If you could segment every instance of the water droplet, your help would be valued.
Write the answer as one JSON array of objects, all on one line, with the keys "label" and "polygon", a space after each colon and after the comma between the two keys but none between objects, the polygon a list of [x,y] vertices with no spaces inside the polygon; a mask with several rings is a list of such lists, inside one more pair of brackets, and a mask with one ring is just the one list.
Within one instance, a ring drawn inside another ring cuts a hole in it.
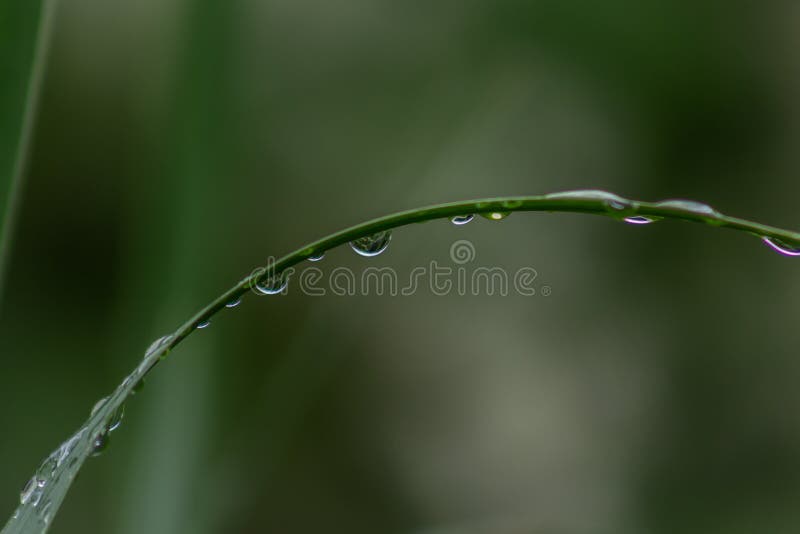
[{"label": "water droplet", "polygon": [[625,203],[625,199],[613,193],[601,190],[589,189],[591,190],[575,190],[552,193],[545,195],[545,198],[550,199],[579,199],[596,200],[615,201]]},{"label": "water droplet", "polygon": [[56,468],[56,458],[52,455],[47,458],[39,468],[33,478],[35,479],[37,487],[41,489],[45,487]]},{"label": "water droplet", "polygon": [[627,223],[635,225],[643,225],[650,224],[657,221],[659,219],[645,216],[630,216],[632,217],[627,217],[623,220]]},{"label": "water droplet", "polygon": [[259,294],[266,295],[273,295],[278,294],[285,290],[288,285],[288,277],[282,273],[280,274],[266,277],[255,282],[254,288]]},{"label": "water droplet", "polygon": [[228,308],[233,308],[238,306],[241,302],[241,298],[237,298],[237,299],[231,301],[225,304],[225,307]]},{"label": "water droplet", "polygon": [[36,477],[40,487],[44,486],[49,478],[53,475],[57,467],[58,450],[55,451],[41,464],[36,473]]},{"label": "water droplet", "polygon": [[105,431],[101,431],[94,439],[92,445],[92,451],[91,456],[98,456],[107,449],[109,442],[109,434]]},{"label": "water droplet", "polygon": [[204,320],[206,321],[202,321],[196,324],[196,328],[199,329],[203,329],[207,328],[211,324],[210,320]]},{"label": "water droplet", "polygon": [[351,248],[358,254],[365,257],[373,257],[378,255],[385,251],[388,246],[391,239],[391,231],[387,230],[373,234],[373,235],[363,237],[350,242]]},{"label": "water droplet", "polygon": [[550,199],[566,199],[602,201],[604,206],[608,211],[615,212],[628,212],[632,211],[634,207],[632,202],[616,194],[600,190],[576,190],[570,191],[558,192],[546,195],[545,198]]},{"label": "water droplet", "polygon": [[468,214],[464,215],[459,215],[450,217],[450,222],[455,225],[459,226],[464,225],[470,222],[474,219],[474,214]]},{"label": "water droplet", "polygon": [[110,432],[115,430],[121,425],[125,410],[125,404],[123,403],[113,412],[111,416],[107,425],[107,431]]},{"label": "water droplet", "polygon": [[45,504],[40,513],[45,524],[49,524],[51,518],[50,513],[50,509],[52,505],[52,501],[48,500]]},{"label": "water droplet", "polygon": [[503,207],[511,209],[515,209],[522,206],[522,201],[520,200],[507,200],[502,203]]},{"label": "water droplet", "polygon": [[34,492],[38,490],[38,486],[37,481],[35,476],[28,480],[28,481],[20,493],[20,503],[24,505],[28,503],[34,493]]},{"label": "water droplet", "polygon": [[109,397],[103,397],[95,403],[91,410],[90,415],[90,417],[94,416],[97,412],[107,401]]},{"label": "water droplet", "polygon": [[492,211],[494,212],[480,213],[481,216],[489,220],[495,221],[499,221],[507,218],[510,214],[510,212],[500,211]]},{"label": "water droplet", "polygon": [[308,257],[308,261],[315,262],[319,261],[323,259],[325,254],[324,252],[319,252],[321,253],[318,253]]},{"label": "water droplet", "polygon": [[667,208],[681,210],[703,215],[716,216],[719,214],[712,207],[706,204],[690,200],[672,199],[663,201],[657,203],[656,206],[662,208]]},{"label": "water droplet", "polygon": [[174,335],[170,334],[161,337],[152,342],[145,352],[145,358],[150,357],[167,344],[172,340],[173,336]]},{"label": "water droplet", "polygon": [[131,393],[134,394],[141,392],[145,385],[145,381],[144,378],[140,378],[134,385],[131,390]]},{"label": "water droplet", "polygon": [[44,490],[43,489],[47,482],[47,479],[40,477],[37,470],[37,474],[30,478],[20,493],[20,503],[24,505],[29,503],[34,506],[37,506]]},{"label": "water droplet", "polygon": [[791,244],[776,238],[768,237],[763,237],[761,240],[774,250],[783,255],[795,257],[800,255],[800,243]]},{"label": "water droplet", "polygon": [[61,445],[54,455],[56,456],[56,467],[60,467],[73,450],[75,446],[84,434],[86,428],[84,427]]}]

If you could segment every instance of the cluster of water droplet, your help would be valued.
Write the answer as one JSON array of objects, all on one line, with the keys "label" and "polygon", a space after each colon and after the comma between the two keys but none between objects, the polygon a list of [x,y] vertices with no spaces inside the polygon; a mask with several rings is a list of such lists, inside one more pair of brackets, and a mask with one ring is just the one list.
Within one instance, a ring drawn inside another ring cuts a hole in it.
[{"label": "cluster of water droplet", "polygon": [[[36,518],[47,525],[50,520],[53,501],[49,498],[42,502],[50,486],[58,483],[63,476],[74,477],[77,472],[76,468],[82,450],[81,441],[90,440],[91,456],[97,456],[108,446],[109,434],[120,427],[124,415],[125,404],[121,403],[102,423],[93,437],[89,437],[90,426],[84,426],[48,456],[42,463],[20,492],[20,503],[22,507],[31,507],[35,509]],[[110,397],[104,397],[95,403],[90,414],[90,420],[106,405]],[[18,519],[20,512],[18,508],[11,520]]]},{"label": "cluster of water droplet", "polygon": [[[639,208],[637,203],[608,192],[599,190],[578,190],[553,193],[544,197],[550,199],[601,200],[610,215],[620,217],[624,222],[634,225],[647,225],[662,219],[660,217],[640,215],[636,213]],[[701,216],[706,223],[713,225],[720,225],[725,223],[721,220],[722,215],[716,210],[707,204],[691,200],[675,199],[670,199],[654,203],[655,208],[686,212]],[[800,241],[788,241],[763,235],[759,236],[765,244],[782,255],[796,257],[800,256]]]},{"label": "cluster of water droplet", "polygon": [[[74,453],[87,432],[87,428],[83,427],[76,433],[63,443],[45,459],[20,492],[20,501],[21,507],[30,507],[34,509],[37,519],[46,525],[50,522],[52,506],[52,500],[48,498],[43,501],[47,489],[51,486],[58,483],[61,477],[65,475],[75,477],[75,466],[79,457]],[[18,507],[11,520],[17,519],[21,513]]]},{"label": "cluster of water droplet", "polygon": [[109,443],[109,435],[120,427],[125,413],[125,402],[121,403],[98,421],[98,416],[115,396],[124,395],[128,389],[134,394],[144,386],[144,376],[157,361],[168,353],[168,344],[175,338],[171,333],[157,339],[146,349],[142,362],[131,375],[125,378],[113,395],[104,397],[96,402],[90,412],[89,422],[63,443],[45,459],[20,492],[20,506],[12,516],[11,521],[34,520],[47,525],[55,508],[51,497],[53,489],[62,479],[72,479],[77,473],[79,461],[86,455],[97,456],[107,448]]}]

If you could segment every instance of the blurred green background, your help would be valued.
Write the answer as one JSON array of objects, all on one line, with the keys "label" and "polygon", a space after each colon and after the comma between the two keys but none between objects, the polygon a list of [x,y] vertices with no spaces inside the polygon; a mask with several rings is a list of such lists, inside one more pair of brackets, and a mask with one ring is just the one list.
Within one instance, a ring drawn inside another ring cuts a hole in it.
[{"label": "blurred green background", "polygon": [[[0,517],[12,514],[21,487],[42,458],[81,424],[91,407],[135,366],[145,348],[265,260],[348,225],[392,211],[448,200],[593,187],[647,200],[681,197],[702,200],[727,213],[797,230],[800,161],[800,7],[796,2],[577,0],[424,2],[284,0],[140,0],[136,2],[60,1],[0,319]],[[746,235],[671,222],[642,228],[579,215],[516,214],[499,224],[480,220],[460,229],[440,220],[398,230],[387,253],[369,261],[344,248],[329,252],[319,268],[391,266],[403,274],[434,259],[447,264],[452,241],[469,238],[477,250],[475,265],[535,268],[553,295],[515,296],[308,297],[291,290],[287,297],[250,298],[181,345],[133,400],[105,455],[86,463],[51,532],[160,533],[350,532],[491,533],[796,533],[800,527],[800,366],[796,346],[798,261],[779,256]],[[39,6],[6,0],[0,26],[7,33],[34,27]],[[4,102],[15,102],[21,69],[14,67],[0,83]],[[23,40],[2,54],[9,67],[33,54]]]}]

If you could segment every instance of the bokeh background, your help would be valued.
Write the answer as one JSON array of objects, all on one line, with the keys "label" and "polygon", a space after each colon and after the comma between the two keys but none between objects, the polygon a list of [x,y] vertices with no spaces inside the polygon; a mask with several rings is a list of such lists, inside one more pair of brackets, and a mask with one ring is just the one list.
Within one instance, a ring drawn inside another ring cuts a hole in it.
[{"label": "bokeh background", "polygon": [[[40,460],[80,425],[97,399],[112,390],[139,360],[144,349],[259,264],[328,233],[378,215],[439,201],[593,187],[640,199],[695,198],[733,215],[799,229],[800,7],[796,2],[575,0],[425,2],[285,0],[141,0],[134,2],[62,0],[59,5],[3,302],[0,334],[0,517],[12,514],[20,489]],[[800,361],[797,357],[798,260],[779,256],[750,236],[677,222],[638,227],[580,215],[516,214],[499,224],[479,219],[462,228],[439,221],[398,230],[387,253],[368,261],[345,248],[329,252],[320,268],[390,266],[404,273],[435,258],[446,265],[451,242],[468,238],[477,250],[475,265],[535,268],[551,296],[435,296],[426,290],[410,297],[251,297],[179,346],[131,402],[106,454],[86,464],[51,532],[128,534],[297,532],[534,533],[790,533],[800,529]],[[35,25],[39,7],[32,1],[26,9],[5,11],[5,29]],[[3,57],[26,59],[32,50],[22,46]]]}]

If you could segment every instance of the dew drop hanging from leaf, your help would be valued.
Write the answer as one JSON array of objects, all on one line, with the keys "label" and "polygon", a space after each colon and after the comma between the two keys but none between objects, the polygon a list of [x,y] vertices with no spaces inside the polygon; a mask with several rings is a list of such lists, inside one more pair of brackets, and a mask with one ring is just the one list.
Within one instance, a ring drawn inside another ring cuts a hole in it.
[{"label": "dew drop hanging from leaf", "polygon": [[288,277],[282,273],[280,274],[266,277],[256,280],[253,285],[253,289],[260,295],[273,295],[278,294],[284,291],[288,285]]},{"label": "dew drop hanging from leaf", "polygon": [[384,252],[388,247],[391,237],[391,231],[383,231],[351,241],[350,244],[351,248],[358,254],[365,257],[374,257]]},{"label": "dew drop hanging from leaf", "polygon": [[800,244],[790,244],[776,238],[764,237],[762,239],[764,243],[780,254],[793,257],[800,256]]},{"label": "dew drop hanging from leaf", "polygon": [[712,207],[707,204],[695,201],[678,199],[673,200],[667,200],[656,203],[656,206],[660,208],[667,208],[680,210],[702,215],[715,216],[719,215]]},{"label": "dew drop hanging from leaf", "polygon": [[650,224],[657,221],[659,219],[643,216],[633,216],[624,218],[624,222],[635,225],[645,225]]},{"label": "dew drop hanging from leaf", "polygon": [[503,220],[509,216],[511,212],[499,211],[494,211],[492,212],[484,213],[480,213],[481,216],[489,220],[494,221],[499,221]]},{"label": "dew drop hanging from leaf", "polygon": [[450,220],[451,223],[457,226],[461,226],[466,224],[470,222],[474,219],[474,214],[467,214],[465,215],[460,215],[451,217]]}]

